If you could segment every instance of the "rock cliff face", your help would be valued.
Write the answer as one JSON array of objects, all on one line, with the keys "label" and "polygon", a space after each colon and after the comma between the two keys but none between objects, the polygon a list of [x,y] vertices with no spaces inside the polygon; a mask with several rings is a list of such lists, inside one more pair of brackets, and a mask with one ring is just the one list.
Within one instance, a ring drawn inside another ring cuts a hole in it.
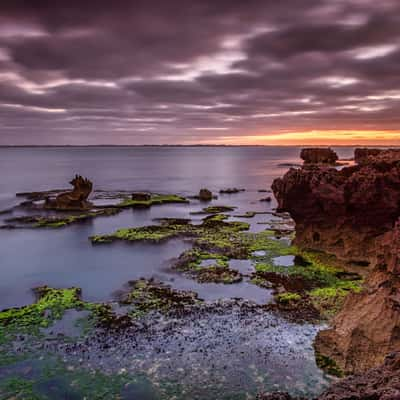
[{"label": "rock cliff face", "polygon": [[300,158],[304,160],[304,164],[322,164],[333,165],[337,162],[338,158],[337,154],[333,150],[329,148],[306,148],[301,150]]},{"label": "rock cliff face", "polygon": [[62,193],[52,199],[48,198],[46,200],[45,207],[48,208],[62,210],[82,210],[87,209],[91,207],[91,203],[87,201],[93,187],[93,185],[91,181],[78,175],[76,175],[74,179],[69,183],[73,186],[73,190],[68,192]]},{"label": "rock cliff face", "polygon": [[320,332],[316,339],[315,348],[318,353],[334,361],[340,369],[347,373],[354,373],[367,370],[383,362],[385,355],[400,348],[400,152],[388,150],[360,156],[360,151],[356,158],[361,159],[361,164],[339,170],[323,167],[307,167],[289,170],[283,178],[275,180],[272,187],[276,196],[280,210],[289,212],[296,223],[296,244],[304,248],[323,251],[336,255],[342,262],[357,265],[359,270],[368,266],[369,274],[365,282],[365,289],[360,293],[349,295],[342,309],[333,320],[330,329]]},{"label": "rock cliff face", "polygon": [[400,350],[400,219],[394,229],[384,235],[378,257],[378,264],[365,281],[365,289],[360,293],[349,294],[342,309],[336,316],[332,322],[332,327],[318,334],[315,343],[316,352],[335,361],[338,366],[346,373],[353,373],[367,370],[383,362],[385,355],[391,352]]},{"label": "rock cliff face", "polygon": [[347,262],[353,262],[360,265],[377,265],[377,251],[384,234],[394,228],[395,222],[400,215],[400,153],[394,153],[390,152],[378,154],[377,159],[372,158],[370,162],[338,170],[334,168],[311,166],[306,166],[300,169],[290,169],[283,178],[277,179],[273,182],[272,188],[277,199],[279,210],[289,212],[296,223],[296,244],[301,247],[328,252]]}]

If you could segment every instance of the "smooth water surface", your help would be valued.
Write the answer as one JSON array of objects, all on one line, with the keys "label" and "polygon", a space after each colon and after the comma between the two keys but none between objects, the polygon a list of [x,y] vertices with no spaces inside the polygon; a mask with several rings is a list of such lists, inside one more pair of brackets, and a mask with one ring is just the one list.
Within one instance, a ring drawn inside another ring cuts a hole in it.
[{"label": "smooth water surface", "polygon": [[[146,191],[179,194],[188,196],[198,193],[200,188],[206,187],[215,192],[228,187],[246,188],[245,192],[229,195],[221,195],[213,204],[237,206],[232,215],[239,215],[249,211],[271,211],[276,205],[274,199],[271,203],[259,202],[266,193],[258,193],[259,189],[269,189],[273,179],[284,174],[288,167],[278,165],[288,163],[298,163],[300,149],[295,147],[79,147],[61,148],[0,148],[0,211],[17,204],[23,199],[14,196],[18,192],[68,188],[68,183],[74,174],[78,173],[93,180],[95,189],[114,190]],[[111,246],[92,246],[87,238],[93,234],[108,233],[122,227],[141,226],[154,223],[153,219],[163,217],[187,217],[200,220],[201,216],[189,216],[190,211],[201,211],[202,205],[195,201],[188,205],[164,205],[145,210],[126,210],[114,217],[100,217],[92,221],[59,229],[36,229],[0,230],[0,308],[24,305],[32,301],[31,287],[45,284],[56,287],[75,286],[82,287],[84,299],[97,301],[110,299],[113,292],[130,279],[157,276],[171,282],[178,289],[197,289],[202,297],[209,300],[224,297],[246,297],[262,303],[271,297],[267,292],[246,283],[239,285],[199,285],[180,276],[172,275],[165,266],[169,259],[177,256],[190,245],[181,241],[174,241],[159,245],[118,243]],[[250,219],[230,218],[251,223],[251,231],[259,231],[266,227],[259,223],[268,220],[269,216],[261,214]],[[339,148],[339,154],[343,157],[350,157],[352,148]],[[7,218],[10,214],[0,215],[0,220]]]}]

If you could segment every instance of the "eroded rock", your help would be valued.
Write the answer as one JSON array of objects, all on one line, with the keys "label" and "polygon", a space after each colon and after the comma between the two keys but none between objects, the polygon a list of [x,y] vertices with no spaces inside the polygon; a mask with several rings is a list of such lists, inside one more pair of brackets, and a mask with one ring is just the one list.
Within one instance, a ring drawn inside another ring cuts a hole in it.
[{"label": "eroded rock", "polygon": [[352,264],[359,271],[368,272],[364,290],[348,296],[341,311],[334,318],[331,328],[318,334],[315,344],[315,348],[320,358],[346,373],[355,373],[365,371],[382,363],[387,353],[400,349],[400,223],[398,219],[400,215],[400,152],[390,150],[375,152],[358,152],[358,161],[363,160],[359,165],[338,170],[331,168],[307,167],[296,170],[292,169],[281,179],[275,180],[272,186],[281,211],[288,211],[296,223],[296,244],[301,247],[331,253],[344,262]]},{"label": "eroded rock", "polygon": [[337,154],[330,148],[306,148],[301,150],[300,158],[304,160],[304,164],[320,164],[335,165],[338,159]]},{"label": "eroded rock", "polygon": [[53,199],[46,197],[45,207],[50,209],[71,210],[82,210],[87,209],[92,207],[92,204],[88,200],[88,198],[93,189],[93,185],[91,181],[77,174],[74,179],[69,183],[73,186],[73,190],[59,194]]}]

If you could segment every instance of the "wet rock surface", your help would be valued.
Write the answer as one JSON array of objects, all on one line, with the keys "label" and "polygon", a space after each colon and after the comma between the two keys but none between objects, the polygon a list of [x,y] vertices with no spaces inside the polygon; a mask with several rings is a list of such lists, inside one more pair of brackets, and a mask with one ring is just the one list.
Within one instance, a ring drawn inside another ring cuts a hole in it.
[{"label": "wet rock surface", "polygon": [[[316,373],[311,344],[312,336],[319,327],[311,325],[300,325],[289,323],[247,301],[220,301],[220,302],[192,305],[182,308],[171,307],[166,314],[150,312],[142,316],[133,324],[118,330],[103,329],[100,325],[90,336],[72,343],[51,339],[45,342],[31,344],[33,351],[44,351],[59,354],[70,363],[79,363],[81,368],[100,368],[108,374],[115,374],[122,370],[131,375],[145,370],[154,382],[161,382],[166,379],[178,382],[189,391],[188,399],[219,398],[219,393],[233,394],[239,390],[250,394],[272,383],[284,389],[285,383],[280,377],[287,376],[298,385],[297,392],[310,391],[316,393],[322,390],[326,384],[322,374]],[[263,374],[270,364],[275,365],[275,369],[268,376]],[[310,379],[307,375],[312,371],[314,377]]]}]

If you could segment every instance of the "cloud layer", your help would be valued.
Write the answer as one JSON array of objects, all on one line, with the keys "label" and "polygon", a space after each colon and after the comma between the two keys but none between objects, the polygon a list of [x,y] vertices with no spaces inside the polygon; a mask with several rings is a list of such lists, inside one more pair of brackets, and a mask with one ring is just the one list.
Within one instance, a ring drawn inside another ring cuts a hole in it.
[{"label": "cloud layer", "polygon": [[400,18],[400,2],[396,0],[373,1],[365,0],[291,0],[203,1],[175,0],[163,1],[141,0],[53,1],[2,0],[0,7],[0,144],[105,144],[222,143],[271,143],[293,138],[306,132],[317,140],[322,131],[331,131],[331,137],[350,137],[361,142],[367,137],[378,142],[386,138],[400,145]]}]

